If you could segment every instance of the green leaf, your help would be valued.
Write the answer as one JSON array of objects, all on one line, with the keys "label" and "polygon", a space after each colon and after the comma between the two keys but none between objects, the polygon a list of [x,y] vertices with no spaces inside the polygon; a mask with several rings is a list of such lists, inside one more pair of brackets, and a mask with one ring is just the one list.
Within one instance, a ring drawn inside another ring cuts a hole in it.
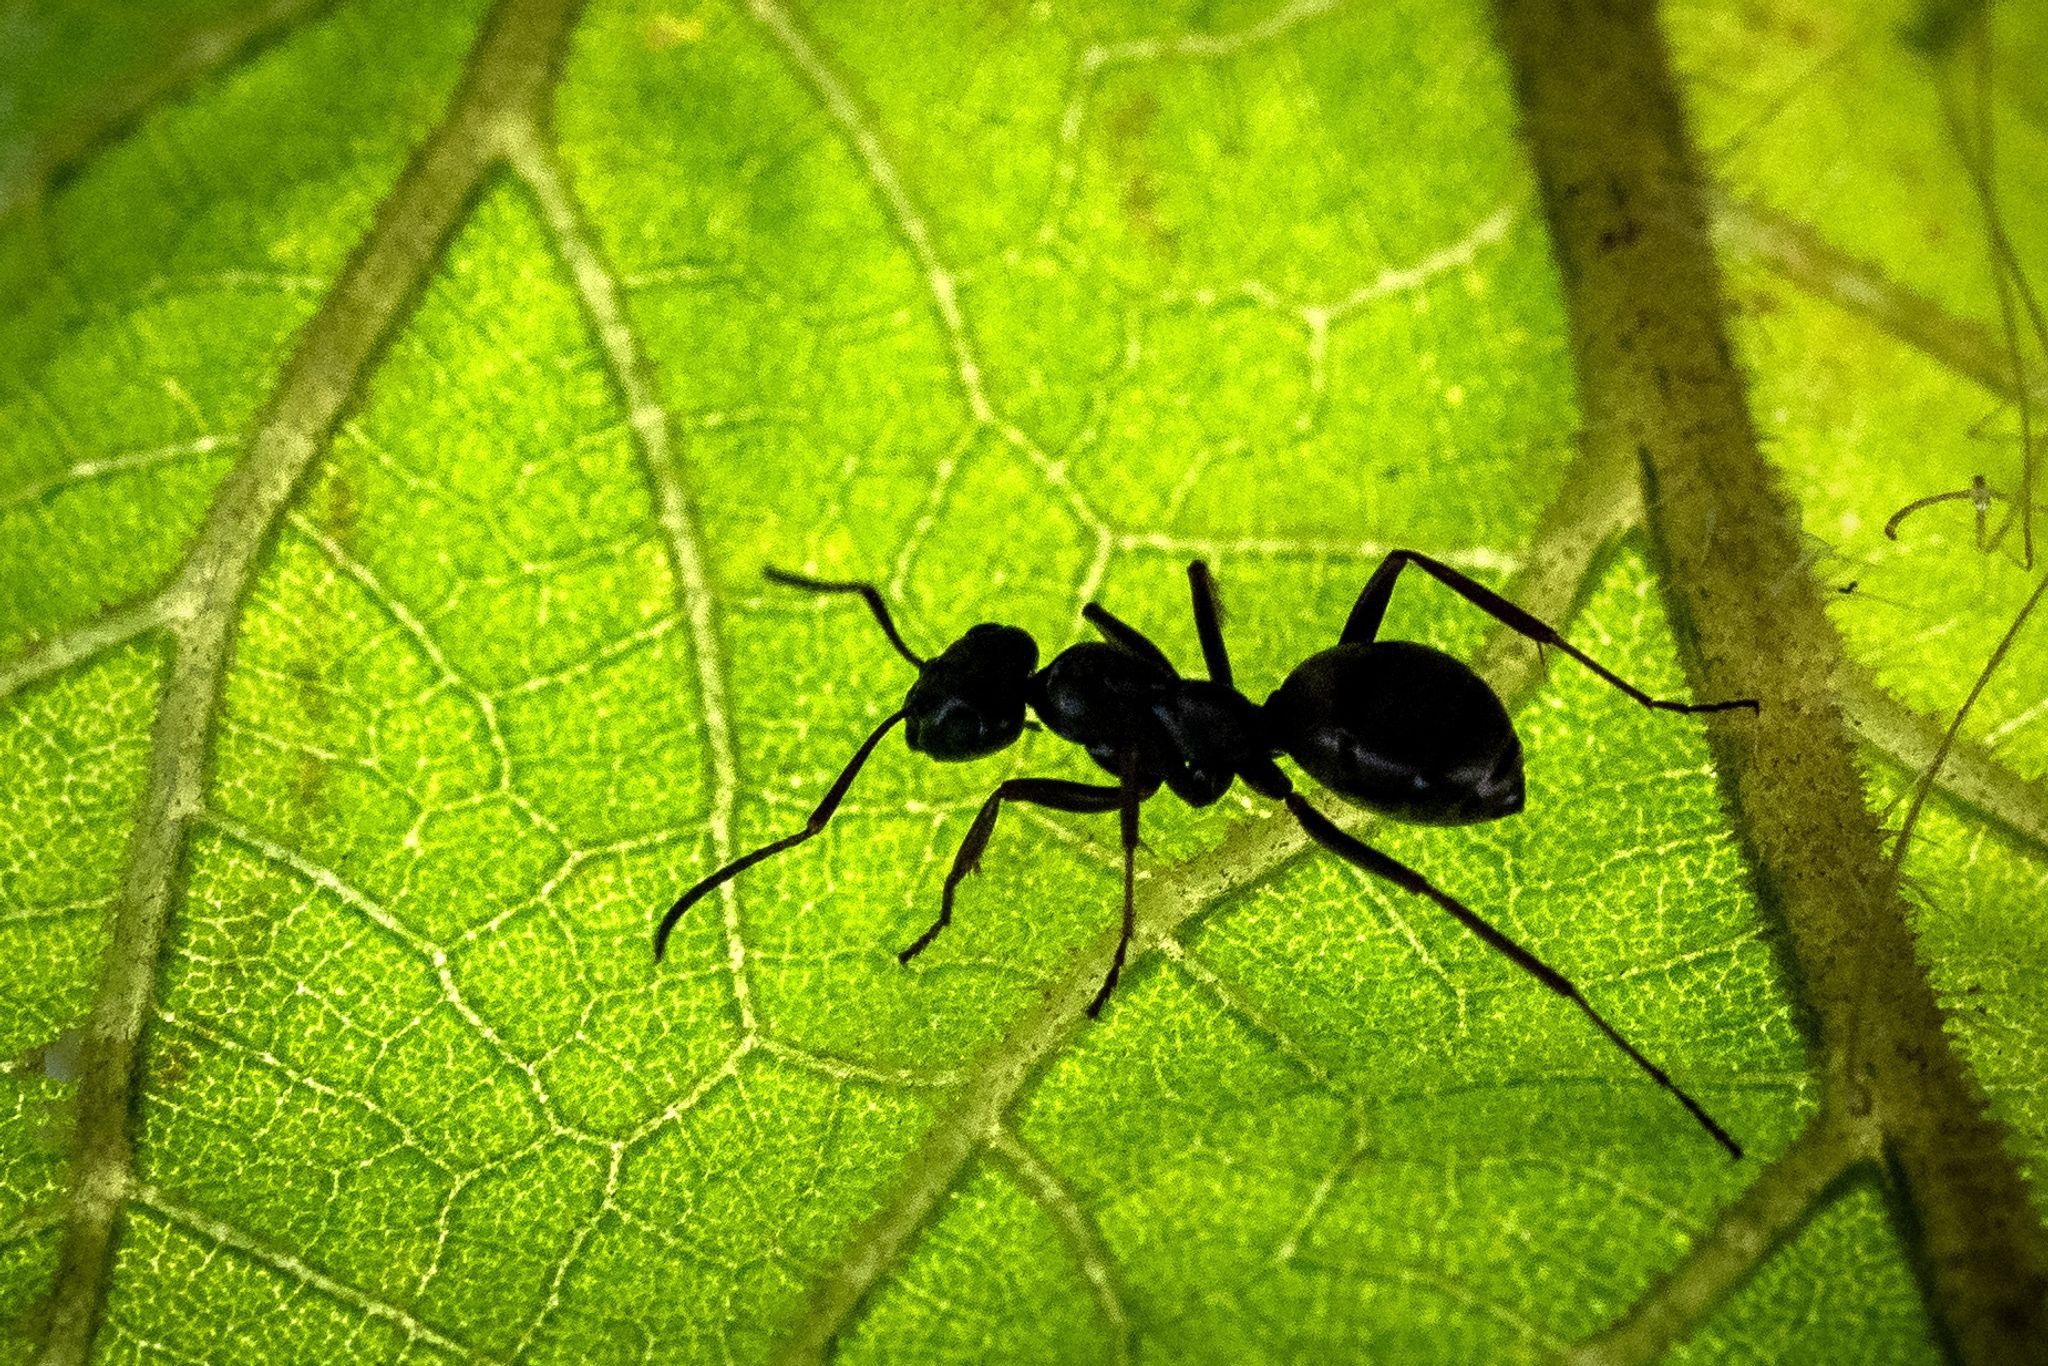
[{"label": "green leaf", "polygon": [[[1485,661],[1528,746],[1530,810],[1496,826],[1358,829],[1538,950],[1745,1141],[1736,1165],[1571,1010],[1424,903],[1307,852],[1281,811],[1238,791],[1207,811],[1147,804],[1139,953],[1100,1023],[1080,1017],[1113,944],[1121,873],[1113,820],[1009,810],[947,933],[904,969],[971,812],[1005,776],[1100,774],[1047,732],[978,764],[939,767],[886,742],[826,834],[694,909],[655,966],[651,926],[683,886],[802,819],[911,678],[859,605],[763,584],[763,564],[877,581],[920,650],[997,618],[1062,648],[1096,598],[1194,664],[1184,564],[1214,566],[1239,681],[1257,699],[1332,638],[1380,554],[1414,546],[1507,590],[1615,671],[1667,697],[1692,690],[1628,466],[1582,444],[1570,321],[1510,68],[1485,7],[1330,2],[918,11],[508,0],[457,5],[191,2],[115,26],[93,6],[0,7],[0,952],[0,1305],[19,1361],[764,1361],[833,1347],[845,1361],[1531,1360],[1659,1312],[1758,1198],[1819,1172],[1678,1327],[1680,1360],[1938,1361],[1957,1313],[1873,1164],[1800,1165],[1843,1065],[1726,791],[1736,778],[1697,720],[1642,710],[1554,652],[1548,665],[1436,585],[1404,581],[1386,629]],[[2014,378],[1976,200],[1940,110],[1942,81],[1970,90],[1975,15],[1935,53],[1909,9],[1685,1],[1663,16],[1697,141],[1718,184],[1722,255],[1753,415],[1814,553],[1790,591],[1829,594],[1854,673],[1827,681],[1868,743],[1870,809],[1887,818],[2044,570],[1975,543],[1967,503],[1936,504],[1882,535],[1893,510],[1982,474],[2011,495],[2024,467]],[[2047,1146],[2047,629],[2036,623],[1991,676],[1904,863],[1921,963],[2038,1206],[1994,1211],[2038,1234]],[[1991,99],[2007,230],[2033,279],[2048,266],[2040,14],[1998,13]]]}]

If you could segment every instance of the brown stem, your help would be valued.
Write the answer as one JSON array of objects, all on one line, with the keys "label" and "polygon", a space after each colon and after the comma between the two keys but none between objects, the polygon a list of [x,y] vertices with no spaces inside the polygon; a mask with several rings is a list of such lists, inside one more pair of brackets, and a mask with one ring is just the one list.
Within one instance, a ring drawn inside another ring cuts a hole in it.
[{"label": "brown stem", "polygon": [[1765,904],[1781,918],[1835,1096],[1880,1127],[1916,1263],[1935,1317],[1963,1360],[1978,1364],[2048,1360],[2048,1244],[1978,1087],[1950,1047],[1862,788],[1851,737],[1832,689],[1842,650],[1802,560],[1797,521],[1759,449],[1729,341],[1697,159],[1682,118],[1653,6],[1645,0],[1496,0],[1500,29],[1515,75],[1566,295],[1582,409],[1595,439],[1624,445],[1642,464],[1647,513],[1670,605],[1699,695],[1761,697],[1762,716],[1723,715],[1708,723],[1727,793]]}]

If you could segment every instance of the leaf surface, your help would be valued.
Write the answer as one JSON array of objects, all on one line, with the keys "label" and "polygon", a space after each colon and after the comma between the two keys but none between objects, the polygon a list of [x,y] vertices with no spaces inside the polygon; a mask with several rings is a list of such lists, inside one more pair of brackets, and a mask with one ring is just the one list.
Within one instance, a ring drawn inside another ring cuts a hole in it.
[{"label": "leaf surface", "polygon": [[[826,835],[694,909],[656,968],[650,926],[682,886],[801,820],[910,677],[858,605],[764,585],[763,564],[877,580],[922,651],[987,618],[1026,626],[1050,655],[1097,597],[1193,665],[1184,563],[1215,567],[1240,684],[1258,698],[1333,636],[1380,553],[1404,545],[1551,597],[1574,642],[1656,694],[1684,695],[1687,679],[1632,512],[1634,474],[1583,457],[1560,282],[1485,8],[1340,3],[918,12],[593,3],[556,48],[465,6],[164,7],[160,35],[110,48],[84,13],[0,11],[25,34],[0,128],[0,576],[0,936],[0,1305],[34,1360],[66,1283],[87,1284],[100,1360],[765,1360],[820,1334],[847,1360],[1533,1360],[1595,1333],[1636,1303],[1797,1133],[1820,1099],[1799,981],[1745,863],[1699,723],[1639,709],[1563,659],[1538,676],[1465,605],[1418,577],[1397,594],[1386,632],[1496,661],[1529,753],[1530,811],[1493,827],[1368,832],[1542,953],[1745,1140],[1753,1160],[1733,1165],[1573,1013],[1434,911],[1322,858],[1280,858],[1277,811],[1237,794],[1206,812],[1150,803],[1142,875],[1159,930],[1098,1025],[1032,1013],[1101,967],[1120,883],[1113,821],[1009,810],[949,932],[902,969],[973,809],[1004,776],[1093,772],[1047,733],[979,764],[941,768],[886,743]],[[1959,502],[1881,532],[1899,505],[2021,467],[2010,394],[1893,325],[1844,279],[1872,278],[2001,354],[1982,225],[1934,95],[1964,59],[1909,47],[1899,9],[1699,4],[1665,16],[1700,140],[1722,182],[1734,332],[1778,463],[1851,654],[1902,714],[1950,715],[2043,570],[1976,547]],[[1925,965],[2037,1195],[2047,1147],[2042,811],[1936,796],[1907,861]],[[276,411],[299,338],[346,314],[360,244],[400,201],[413,149],[493,91],[463,74],[500,38],[533,68],[544,108],[477,124],[476,180],[416,279],[378,277],[394,321],[359,371],[331,375],[341,405],[236,592],[200,603],[210,511]],[[1679,1349],[1685,1361],[1939,1360],[1906,1240],[1869,1182],[1838,1193]],[[113,1258],[99,1283],[59,1257],[78,1192],[71,1122],[149,813],[185,807],[162,945],[150,959]],[[1964,732],[2024,785],[2048,771],[2048,635],[2035,629],[1996,674]],[[2019,258],[2044,263],[2039,96],[2013,74],[2041,23],[2003,14],[1994,103]],[[225,622],[233,651],[191,724],[204,781],[165,786],[166,711],[195,612]],[[93,123],[194,32],[243,37],[134,114]],[[1893,731],[1870,727],[1871,801],[1884,812],[1912,782]],[[1817,287],[1758,224],[1867,268]],[[1206,874],[1244,848],[1275,866],[1215,892]],[[865,1279],[843,1322],[825,1322],[819,1286]],[[901,1255],[872,1252],[897,1208]]]}]

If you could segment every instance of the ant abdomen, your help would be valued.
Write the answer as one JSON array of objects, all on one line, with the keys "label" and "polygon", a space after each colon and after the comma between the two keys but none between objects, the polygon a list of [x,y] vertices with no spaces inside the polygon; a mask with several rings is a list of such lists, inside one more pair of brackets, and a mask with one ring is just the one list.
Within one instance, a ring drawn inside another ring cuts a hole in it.
[{"label": "ant abdomen", "polygon": [[1524,799],[1522,749],[1511,721],[1492,689],[1464,663],[1428,646],[1405,640],[1342,644],[1314,655],[1295,669],[1264,706],[1267,729],[1275,745],[1323,785],[1348,800],[1410,823],[1452,825],[1491,821],[1521,811]]}]

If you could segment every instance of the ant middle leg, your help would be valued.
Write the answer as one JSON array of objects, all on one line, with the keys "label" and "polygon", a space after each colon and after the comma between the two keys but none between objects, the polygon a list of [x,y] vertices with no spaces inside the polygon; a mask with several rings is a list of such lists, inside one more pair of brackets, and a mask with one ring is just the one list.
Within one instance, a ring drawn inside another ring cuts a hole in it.
[{"label": "ant middle leg", "polygon": [[1072,813],[1099,813],[1118,809],[1122,788],[1049,778],[1023,778],[1004,781],[983,803],[959,848],[943,887],[940,913],[935,922],[897,956],[906,966],[950,924],[958,884],[978,869],[980,859],[993,834],[1002,805],[1006,802],[1026,803]]},{"label": "ant middle leg", "polygon": [[1108,972],[1096,995],[1085,1009],[1090,1019],[1098,1017],[1118,982],[1135,930],[1134,894],[1134,859],[1139,840],[1140,806],[1146,794],[1137,780],[1138,762],[1135,752],[1126,758],[1124,774],[1118,790],[1123,868],[1122,910],[1121,931]]},{"label": "ant middle leg", "polygon": [[1488,945],[1553,992],[1571,1002],[1615,1046],[1660,1087],[1671,1093],[1716,1142],[1737,1160],[1744,1154],[1740,1144],[1687,1092],[1641,1052],[1586,999],[1573,982],[1472,909],[1434,885],[1420,873],[1345,832],[1297,793],[1289,793],[1283,801],[1314,842],[1360,869],[1435,902]]},{"label": "ant middle leg", "polygon": [[1758,700],[1747,698],[1695,703],[1655,698],[1625,680],[1564,639],[1556,629],[1460,571],[1419,552],[1397,548],[1382,560],[1357,600],[1340,639],[1344,644],[1370,643],[1376,636],[1401,569],[1411,563],[1505,626],[1542,647],[1554,647],[1644,707],[1683,713],[1703,713],[1745,708],[1754,712],[1760,709]]}]

